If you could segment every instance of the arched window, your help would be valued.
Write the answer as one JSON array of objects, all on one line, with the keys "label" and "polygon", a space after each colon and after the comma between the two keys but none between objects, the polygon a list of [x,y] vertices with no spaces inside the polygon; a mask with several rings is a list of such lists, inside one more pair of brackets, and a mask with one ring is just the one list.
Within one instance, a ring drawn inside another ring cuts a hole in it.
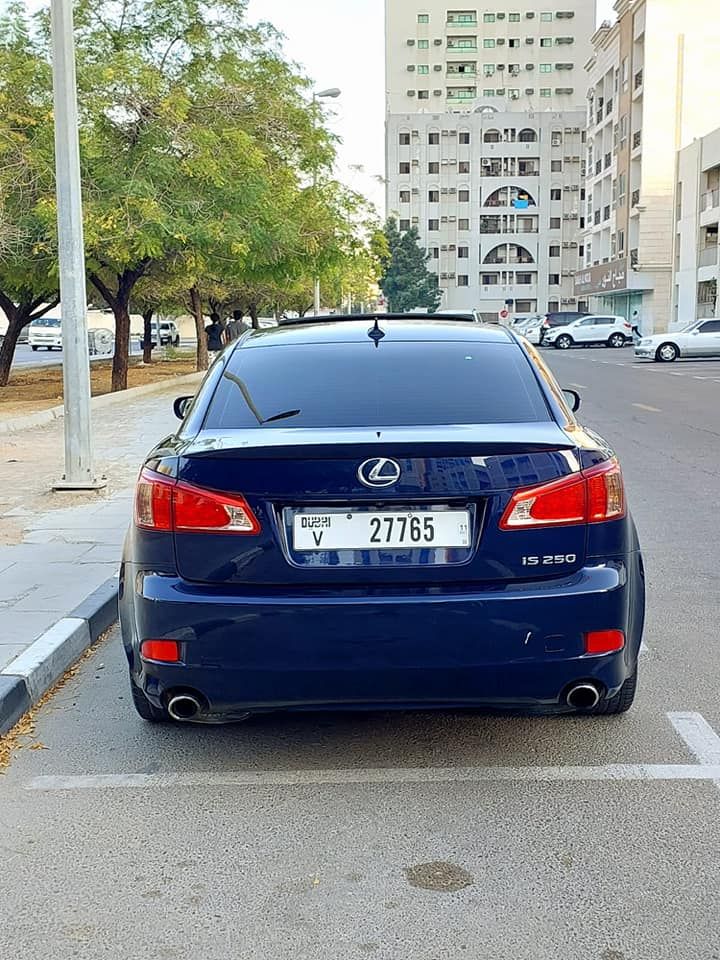
[{"label": "arched window", "polygon": [[528,128],[520,130],[518,137],[518,142],[528,143],[537,142],[538,140],[537,132],[535,130]]},{"label": "arched window", "polygon": [[514,265],[521,264],[531,264],[535,263],[534,257],[526,248],[518,244],[508,243],[504,243],[495,247],[487,254],[483,260],[483,264],[488,265],[510,264]]},{"label": "arched window", "polygon": [[483,141],[486,143],[498,143],[502,141],[502,136],[500,131],[496,129],[491,129],[484,132]]},{"label": "arched window", "polygon": [[536,201],[526,189],[515,186],[505,186],[495,191],[488,196],[484,203],[484,207],[495,207],[512,206],[514,202],[520,198],[527,198],[525,201],[528,207],[536,207]]}]

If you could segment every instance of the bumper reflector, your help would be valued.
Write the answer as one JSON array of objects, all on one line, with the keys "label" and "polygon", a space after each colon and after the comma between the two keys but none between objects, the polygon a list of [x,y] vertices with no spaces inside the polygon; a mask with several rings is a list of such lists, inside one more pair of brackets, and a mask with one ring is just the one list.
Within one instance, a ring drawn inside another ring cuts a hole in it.
[{"label": "bumper reflector", "polygon": [[585,652],[588,654],[603,654],[622,650],[625,644],[625,636],[623,631],[619,630],[605,630],[603,631],[593,631],[585,634]]},{"label": "bumper reflector", "polygon": [[161,662],[172,663],[180,662],[180,646],[178,642],[174,640],[160,639],[144,640],[141,644],[141,655],[143,659]]}]

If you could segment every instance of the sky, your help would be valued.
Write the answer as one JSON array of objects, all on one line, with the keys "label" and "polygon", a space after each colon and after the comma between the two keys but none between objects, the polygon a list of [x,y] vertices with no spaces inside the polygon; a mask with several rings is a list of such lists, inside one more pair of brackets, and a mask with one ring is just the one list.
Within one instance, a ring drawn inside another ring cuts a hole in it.
[{"label": "sky", "polygon": [[[377,179],[384,171],[384,0],[249,0],[248,13],[251,21],[267,20],[286,36],[284,47],[287,55],[302,65],[305,71],[316,83],[317,91],[335,86],[343,90],[340,99],[326,101],[330,127],[342,140],[339,150],[338,176],[373,201],[381,211],[384,203],[384,189]],[[598,22],[613,18],[613,0],[598,0]]]}]

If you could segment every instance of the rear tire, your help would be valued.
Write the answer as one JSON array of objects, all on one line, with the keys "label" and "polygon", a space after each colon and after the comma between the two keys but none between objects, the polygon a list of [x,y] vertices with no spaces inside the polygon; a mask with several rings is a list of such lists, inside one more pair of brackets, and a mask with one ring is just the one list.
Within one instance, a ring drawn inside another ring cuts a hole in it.
[{"label": "rear tire", "polygon": [[625,346],[626,339],[622,333],[615,333],[610,336],[607,342],[607,346],[611,348],[621,348]]},{"label": "rear tire", "polygon": [[556,339],[555,344],[556,349],[565,350],[569,349],[572,346],[573,342],[572,338],[568,335],[561,335]]},{"label": "rear tire", "polygon": [[139,716],[147,722],[154,723],[159,723],[170,722],[170,717],[166,710],[157,707],[149,701],[143,692],[132,679],[130,681],[133,704]]},{"label": "rear tire", "polygon": [[609,699],[601,700],[589,713],[594,716],[609,715],[617,715],[627,712],[632,706],[635,698],[637,686],[637,669],[634,674],[626,680],[616,695]]},{"label": "rear tire", "polygon": [[655,359],[660,362],[673,362],[679,357],[679,350],[675,344],[667,342],[660,345],[656,352]]},{"label": "rear tire", "polygon": [[36,352],[38,350],[38,346],[36,345],[32,345],[31,348],[33,352]]}]

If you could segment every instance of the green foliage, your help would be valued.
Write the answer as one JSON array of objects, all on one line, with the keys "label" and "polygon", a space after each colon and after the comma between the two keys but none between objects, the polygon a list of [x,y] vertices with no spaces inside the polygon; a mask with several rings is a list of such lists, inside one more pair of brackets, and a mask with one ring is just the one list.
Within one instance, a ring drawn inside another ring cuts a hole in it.
[{"label": "green foliage", "polygon": [[419,235],[415,228],[405,232],[399,232],[395,219],[391,218],[387,221],[384,232],[389,256],[385,258],[383,274],[380,281],[381,287],[388,301],[389,312],[404,312],[417,308],[424,308],[432,312],[439,306],[442,294],[438,288],[437,277],[427,269],[426,264],[428,258],[419,245]]}]

